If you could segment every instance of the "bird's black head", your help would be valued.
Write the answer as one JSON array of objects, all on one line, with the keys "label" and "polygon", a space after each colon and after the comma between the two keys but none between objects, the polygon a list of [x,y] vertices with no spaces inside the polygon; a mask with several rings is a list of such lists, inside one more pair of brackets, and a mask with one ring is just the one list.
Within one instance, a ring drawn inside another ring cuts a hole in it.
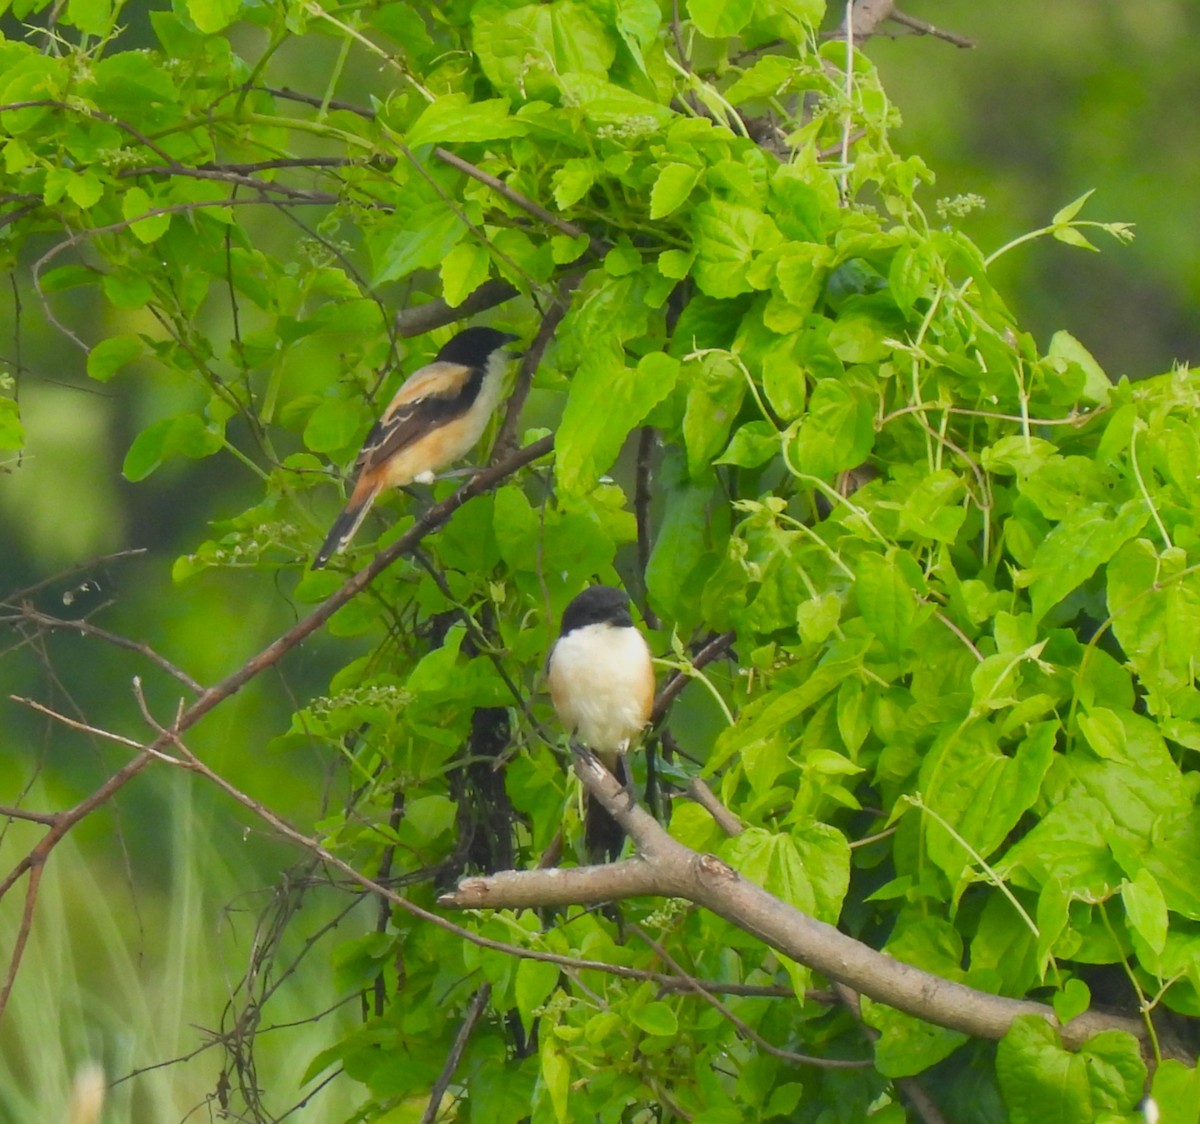
[{"label": "bird's black head", "polygon": [[489,357],[494,351],[508,343],[517,339],[516,335],[485,327],[471,327],[460,332],[445,344],[437,354],[436,361],[459,364],[463,366],[482,368],[486,366]]},{"label": "bird's black head", "polygon": [[583,591],[568,604],[562,616],[561,635],[565,636],[572,631],[594,624],[607,623],[617,627],[632,627],[633,623],[629,608],[629,598],[622,590],[602,585],[594,585]]}]

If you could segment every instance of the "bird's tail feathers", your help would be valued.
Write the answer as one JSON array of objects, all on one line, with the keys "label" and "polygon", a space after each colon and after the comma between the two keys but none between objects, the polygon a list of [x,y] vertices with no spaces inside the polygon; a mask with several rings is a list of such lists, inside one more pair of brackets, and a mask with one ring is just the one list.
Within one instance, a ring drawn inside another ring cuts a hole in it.
[{"label": "bird's tail feathers", "polygon": [[357,532],[369,511],[378,491],[368,493],[357,502],[352,498],[335,520],[330,531],[316,555],[310,568],[314,570],[323,568],[332,556],[344,549]]},{"label": "bird's tail feathers", "polygon": [[[591,797],[587,797],[584,809],[584,836],[585,850],[589,861],[598,862],[606,858],[614,862],[619,856],[624,844],[625,832],[608,811]],[[631,791],[632,781],[625,755],[619,754],[609,761],[606,755],[601,759],[627,791]]]}]

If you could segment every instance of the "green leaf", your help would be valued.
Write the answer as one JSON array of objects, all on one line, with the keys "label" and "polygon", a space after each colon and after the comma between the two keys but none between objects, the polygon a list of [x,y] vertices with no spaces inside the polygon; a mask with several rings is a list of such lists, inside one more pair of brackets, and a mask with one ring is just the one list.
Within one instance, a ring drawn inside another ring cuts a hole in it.
[{"label": "green leaf", "polygon": [[997,1049],[996,1072],[1011,1124],[1093,1124],[1093,1116],[1085,1062],[1082,1057],[1065,1051],[1059,1043],[1057,1032],[1043,1019],[1033,1014],[1016,1018]]},{"label": "green leaf", "polygon": [[570,1095],[570,1063],[552,1033],[543,1032],[539,1037],[540,1041],[539,1059],[542,1091],[548,1096],[557,1124],[568,1124],[572,1118],[569,1111]]},{"label": "green leaf", "polygon": [[708,471],[714,456],[724,447],[746,391],[746,382],[741,369],[724,354],[710,353],[687,365],[685,376],[688,388],[683,427],[689,474],[692,478],[698,478]]},{"label": "green leaf", "polygon": [[1200,629],[1200,576],[1192,573],[1187,554],[1182,549],[1167,549],[1160,555],[1153,544],[1144,538],[1124,544],[1110,562],[1106,572],[1109,611],[1113,614],[1113,631],[1147,694],[1150,711],[1158,716],[1168,717],[1190,708],[1193,695],[1194,640]]},{"label": "green leaf", "polygon": [[558,101],[564,75],[606,77],[617,50],[604,25],[584,5],[565,0],[511,7],[499,0],[474,4],[470,14],[474,33],[471,45],[485,74],[497,89],[522,101],[533,98]]},{"label": "green leaf", "polygon": [[765,421],[748,422],[737,429],[725,450],[713,463],[722,464],[731,464],[746,468],[757,468],[779,454],[780,450],[780,437],[773,425]]},{"label": "green leaf", "polygon": [[10,450],[19,449],[24,446],[25,438],[24,429],[21,421],[17,402],[10,398],[0,396],[0,450]]},{"label": "green leaf", "polygon": [[679,1031],[679,1023],[674,1011],[665,1001],[655,1000],[633,1010],[631,1017],[633,1023],[647,1034],[660,1037],[675,1037]]},{"label": "green leaf", "polygon": [[87,360],[87,372],[89,377],[100,382],[107,382],[118,370],[143,354],[145,349],[143,342],[139,337],[128,335],[118,335],[103,340],[90,351]]},{"label": "green leaf", "polygon": [[68,0],[65,20],[86,34],[99,37],[105,35],[112,29],[113,11],[111,0]]},{"label": "green leaf", "polygon": [[144,189],[133,186],[126,189],[122,197],[122,214],[126,221],[130,222],[130,228],[138,240],[148,244],[157,241],[168,229],[171,218],[170,214],[159,214],[144,218],[138,218],[157,208],[156,204]]},{"label": "green leaf", "polygon": [[[923,829],[930,857],[954,883],[976,862],[976,855],[986,860],[1001,845],[1039,795],[1043,781],[1052,764],[1059,726],[1056,720],[1036,724],[1010,757],[1000,750],[998,733],[989,720],[981,718],[950,728],[936,740],[920,771],[920,787],[929,808],[938,815],[924,818]],[[942,825],[948,824],[971,852]]]},{"label": "green leaf", "polygon": [[713,298],[726,299],[751,290],[752,286],[747,278],[748,269],[754,260],[757,249],[770,243],[777,234],[770,219],[759,211],[744,205],[715,200],[705,200],[692,209],[692,230],[696,251],[694,274],[701,291]]},{"label": "green leaf", "polygon": [[591,189],[601,168],[600,162],[591,158],[573,158],[566,161],[555,172],[551,181],[556,205],[563,210],[570,208],[587,194]]},{"label": "green leaf", "polygon": [[376,285],[405,277],[419,268],[434,268],[442,263],[452,248],[466,234],[466,230],[456,212],[440,203],[430,203],[415,209],[406,220],[404,229],[398,230],[376,254],[377,264]]},{"label": "green leaf", "polygon": [[453,93],[440,98],[426,107],[408,132],[407,141],[412,148],[434,144],[482,142],[523,136],[529,131],[526,124],[510,115],[510,102],[507,97],[473,102],[466,93]]},{"label": "green leaf", "polygon": [[1115,512],[1106,504],[1087,504],[1067,516],[1052,529],[1036,550],[1029,571],[1032,605],[1035,620],[1040,620],[1048,611],[1090,576],[1141,530],[1150,517],[1143,499],[1138,498],[1125,504]]},{"label": "green leaf", "polygon": [[1094,192],[1093,188],[1055,213],[1052,219],[1052,225],[1056,226],[1070,222],[1080,211]]},{"label": "green leaf", "polygon": [[149,426],[136,437],[125,457],[122,471],[127,480],[136,482],[146,478],[171,456],[180,455],[193,459],[201,459],[218,451],[223,445],[223,438],[219,430],[206,425],[198,415],[189,413],[163,419]]},{"label": "green leaf", "polygon": [[1161,1111],[1160,1124],[1200,1124],[1200,1067],[1188,1067],[1181,1062],[1166,1058],[1158,1065],[1150,1093]]},{"label": "green leaf", "polygon": [[651,190],[650,199],[650,217],[655,220],[660,219],[670,214],[685,202],[699,180],[700,170],[692,166],[676,163],[668,163],[662,167]]},{"label": "green leaf", "polygon": [[238,17],[241,6],[240,0],[187,0],[187,12],[199,30],[207,34],[214,34],[222,31]]},{"label": "green leaf", "polygon": [[590,490],[614,462],[628,435],[673,389],[680,370],[679,362],[662,352],[649,352],[634,369],[626,366],[622,355],[616,349],[596,348],[583,362],[575,374],[556,440],[556,474],[561,487],[571,494],[583,494]]},{"label": "green leaf", "polygon": [[442,263],[440,272],[444,299],[450,308],[457,308],[472,293],[489,278],[490,257],[486,248],[474,241],[463,241],[452,247]]},{"label": "green leaf", "polygon": [[796,61],[779,55],[767,54],[757,60],[747,71],[743,72],[725,92],[725,98],[732,105],[739,105],[747,101],[778,97],[789,88],[799,69]]},{"label": "green leaf", "polygon": [[1060,330],[1052,336],[1047,354],[1051,358],[1060,359],[1066,362],[1077,364],[1084,374],[1084,388],[1081,396],[1085,401],[1095,404],[1107,403],[1112,386],[1111,381],[1092,355],[1079,341],[1065,331]]},{"label": "green leaf", "polygon": [[875,553],[866,553],[857,562],[855,580],[855,598],[863,619],[884,648],[889,657],[895,659],[903,655],[916,620],[918,607],[911,589],[895,565],[894,552],[889,552],[887,559]]},{"label": "green leaf", "polygon": [[523,1023],[527,1027],[531,1027],[537,1010],[543,1006],[558,984],[562,969],[558,965],[545,961],[522,957],[517,966],[514,987],[515,1001]]},{"label": "green leaf", "polygon": [[1057,1018],[1064,1024],[1087,1011],[1091,1002],[1091,991],[1084,982],[1076,977],[1066,981],[1062,988],[1052,996],[1052,1004]]},{"label": "green leaf", "polygon": [[837,379],[819,379],[812,394],[807,413],[802,419],[791,449],[792,462],[800,472],[828,480],[839,471],[857,467],[864,462],[875,442],[875,402],[864,389]]},{"label": "green leaf", "polygon": [[305,447],[314,452],[329,454],[342,452],[360,441],[368,421],[367,411],[361,402],[337,398],[330,398],[323,401],[312,411],[304,428]]},{"label": "green leaf", "polygon": [[710,38],[724,38],[736,35],[749,23],[754,11],[754,0],[688,0],[688,14],[700,33]]},{"label": "green leaf", "polygon": [[1163,892],[1155,878],[1144,868],[1138,871],[1134,879],[1121,887],[1121,895],[1129,924],[1153,952],[1161,953],[1165,947],[1168,929],[1168,912]]}]

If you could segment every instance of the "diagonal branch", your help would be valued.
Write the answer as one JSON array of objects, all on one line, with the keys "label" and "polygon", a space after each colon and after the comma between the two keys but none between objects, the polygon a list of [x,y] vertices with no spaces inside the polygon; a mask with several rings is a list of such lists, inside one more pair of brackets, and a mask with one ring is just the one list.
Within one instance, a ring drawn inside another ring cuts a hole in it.
[{"label": "diagonal branch", "polygon": [[[623,862],[571,869],[513,871],[462,880],[457,889],[437,899],[447,908],[515,909],[589,904],[626,897],[650,895],[682,898],[704,907],[787,956],[864,995],[930,1023],[986,1039],[1001,1039],[1017,1016],[1035,1014],[1058,1027],[1053,1010],[1045,1004],[990,994],[943,978],[883,954],[790,905],[747,880],[713,854],[699,854],[672,838],[645,810],[632,803],[622,785],[592,756],[577,755],[574,768],[591,796],[600,801],[637,845],[636,857]],[[1147,1032],[1141,1021],[1090,1011],[1060,1027],[1064,1043],[1074,1048],[1098,1031],[1118,1029],[1145,1041]]]}]

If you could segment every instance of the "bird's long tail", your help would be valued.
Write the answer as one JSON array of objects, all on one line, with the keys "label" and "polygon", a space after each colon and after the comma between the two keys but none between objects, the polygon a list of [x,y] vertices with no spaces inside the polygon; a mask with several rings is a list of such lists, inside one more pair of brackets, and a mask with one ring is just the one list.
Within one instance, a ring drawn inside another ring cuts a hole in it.
[{"label": "bird's long tail", "polygon": [[[584,809],[584,835],[585,851],[590,862],[597,862],[606,859],[614,862],[619,856],[624,844],[625,832],[604,807],[589,797],[586,801]],[[610,761],[604,758],[604,763],[628,792],[632,793],[632,779],[625,756],[622,752]]]},{"label": "bird's long tail", "polygon": [[330,531],[316,555],[311,565],[311,569],[316,570],[324,567],[332,556],[344,549],[359,529],[380,490],[376,489],[366,493],[357,499],[353,496],[335,520]]}]

